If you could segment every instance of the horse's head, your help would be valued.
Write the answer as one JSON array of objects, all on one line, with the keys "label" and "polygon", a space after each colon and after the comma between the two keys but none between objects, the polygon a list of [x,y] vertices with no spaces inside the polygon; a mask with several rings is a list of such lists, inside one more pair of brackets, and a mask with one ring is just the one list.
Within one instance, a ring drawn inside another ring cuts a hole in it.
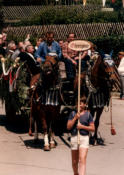
[{"label": "horse's head", "polygon": [[111,56],[112,55],[105,54],[105,56],[103,60],[105,66],[105,70],[108,75],[109,80],[111,84],[111,85],[115,90],[120,91],[121,86],[120,81],[120,77],[118,73],[117,68],[114,61],[113,60]]},{"label": "horse's head", "polygon": [[50,76],[56,74],[57,69],[58,67],[57,68],[58,63],[57,65],[58,62],[57,57],[53,55],[53,56],[48,55],[47,54],[46,59],[43,66],[43,72],[45,76]]},{"label": "horse's head", "polygon": [[106,87],[106,82],[109,86],[109,87],[113,88],[113,86],[116,90],[120,90],[120,78],[115,64],[112,58],[112,51],[110,54],[106,54],[102,53],[102,55],[100,52],[100,54],[96,60],[95,61],[91,71],[91,81],[94,86],[97,87],[101,86],[103,88],[104,84]]},{"label": "horse's head", "polygon": [[53,56],[46,56],[46,59],[43,65],[42,70],[42,78],[45,80],[43,80],[45,87],[49,87],[48,88],[55,85],[57,83],[58,77],[58,61],[57,57]]}]

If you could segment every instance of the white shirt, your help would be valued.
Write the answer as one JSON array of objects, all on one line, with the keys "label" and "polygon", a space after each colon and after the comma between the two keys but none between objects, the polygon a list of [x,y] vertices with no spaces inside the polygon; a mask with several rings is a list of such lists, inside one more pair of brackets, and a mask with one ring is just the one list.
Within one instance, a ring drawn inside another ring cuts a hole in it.
[{"label": "white shirt", "polygon": [[119,75],[124,76],[124,57],[122,57],[122,58],[119,65],[118,69]]}]

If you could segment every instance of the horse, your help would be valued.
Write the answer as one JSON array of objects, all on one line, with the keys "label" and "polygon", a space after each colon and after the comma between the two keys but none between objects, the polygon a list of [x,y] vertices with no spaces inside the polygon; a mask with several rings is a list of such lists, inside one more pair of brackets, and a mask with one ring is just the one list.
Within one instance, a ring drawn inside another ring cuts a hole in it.
[{"label": "horse", "polygon": [[[51,148],[55,148],[54,134],[53,130],[55,123],[56,119],[59,117],[60,109],[59,97],[58,76],[58,60],[56,57],[52,56],[46,56],[46,59],[42,67],[42,72],[40,78],[40,80],[36,87],[34,88],[31,99],[31,109],[30,116],[31,120],[34,119],[35,123],[35,140],[39,139],[38,138],[38,133],[37,129],[39,125],[40,128],[42,128],[44,136],[44,150],[46,151],[50,151]],[[31,123],[30,126],[31,128]]]},{"label": "horse", "polygon": [[[93,64],[92,67],[89,63],[88,70],[89,71],[81,73],[81,96],[85,95],[87,98],[87,105],[92,115],[95,119],[94,124],[95,122],[95,130],[94,134],[91,138],[92,144],[95,144],[97,141],[97,144],[102,144],[104,143],[103,139],[99,139],[98,136],[98,129],[100,120],[104,107],[109,105],[109,101],[111,97],[111,92],[113,89],[113,88],[119,91],[120,91],[120,80],[118,72],[113,60],[112,61],[111,55],[102,55],[98,54],[96,60],[91,63]],[[78,79],[78,75],[77,75],[74,82],[74,86],[75,94],[77,93]]]}]

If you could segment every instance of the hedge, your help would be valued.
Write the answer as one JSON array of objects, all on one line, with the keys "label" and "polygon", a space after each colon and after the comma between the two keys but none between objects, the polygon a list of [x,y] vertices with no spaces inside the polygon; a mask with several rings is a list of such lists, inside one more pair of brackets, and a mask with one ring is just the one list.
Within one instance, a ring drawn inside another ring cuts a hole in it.
[{"label": "hedge", "polygon": [[90,23],[100,23],[117,22],[124,22],[124,11],[123,9],[118,11],[102,11],[98,10],[84,11],[82,9],[78,8],[75,7],[77,6],[72,6],[72,8],[68,8],[63,6],[63,8],[57,8],[53,6],[50,6],[45,9],[40,12],[39,11],[39,15],[34,15],[31,19],[23,20],[15,24],[12,25],[16,26],[20,26],[35,25],[43,25],[62,24],[71,24]]},{"label": "hedge", "polygon": [[105,52],[106,53],[110,53],[113,49],[113,53],[114,57],[116,57],[119,51],[124,51],[124,36],[101,36],[103,37],[93,38],[89,38],[88,40],[92,42],[96,45],[98,50],[101,51],[101,50]]}]

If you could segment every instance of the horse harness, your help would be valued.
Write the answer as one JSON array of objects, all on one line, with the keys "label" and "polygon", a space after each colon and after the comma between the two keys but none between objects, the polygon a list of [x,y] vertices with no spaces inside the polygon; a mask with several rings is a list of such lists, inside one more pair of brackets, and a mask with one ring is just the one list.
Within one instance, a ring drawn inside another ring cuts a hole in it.
[{"label": "horse harness", "polygon": [[55,71],[56,67],[57,69],[58,63],[57,65],[58,61],[57,58],[53,58],[56,60],[56,63],[53,63],[50,59],[46,59],[45,64],[46,62],[50,63],[50,64],[54,71]]}]

